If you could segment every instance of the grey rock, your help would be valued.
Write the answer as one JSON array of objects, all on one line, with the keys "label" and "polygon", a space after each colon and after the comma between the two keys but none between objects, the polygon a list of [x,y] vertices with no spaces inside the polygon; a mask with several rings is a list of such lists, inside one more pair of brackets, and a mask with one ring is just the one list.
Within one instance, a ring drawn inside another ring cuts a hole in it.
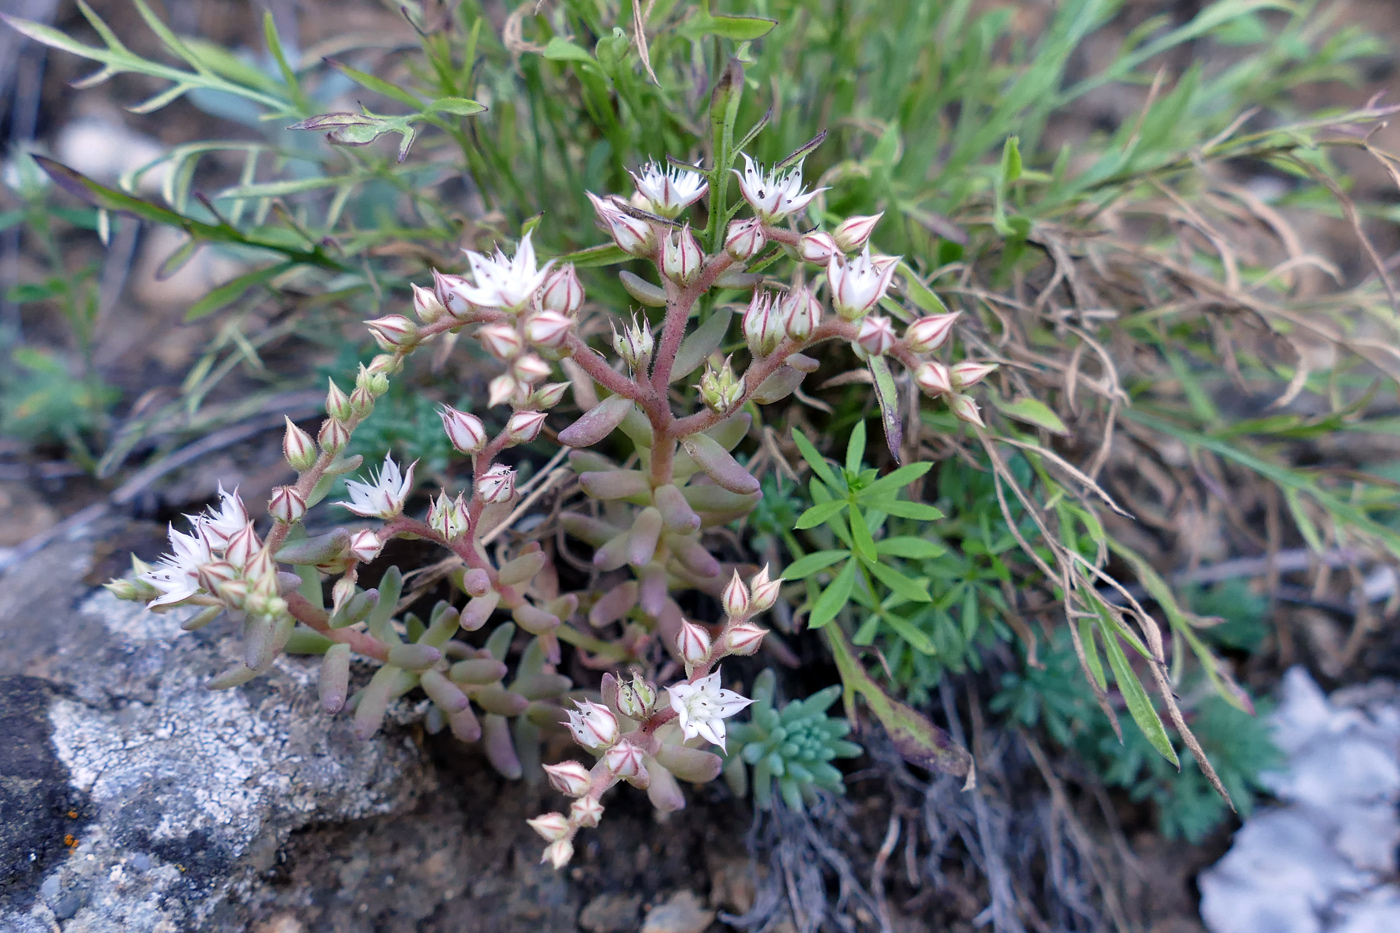
[{"label": "grey rock", "polygon": [[241,689],[211,693],[204,684],[238,658],[238,642],[216,626],[190,634],[180,630],[188,611],[154,614],[81,583],[92,558],[87,542],[66,540],[52,544],[0,577],[0,636],[9,647],[3,664],[12,674],[0,682],[0,876],[0,929],[17,931],[162,933],[186,929],[244,928],[207,922],[224,904],[254,899],[287,838],[304,827],[403,812],[435,785],[431,770],[407,734],[393,729],[369,742],[356,741],[346,718],[328,719],[315,706],[314,662],[283,658],[269,675]]},{"label": "grey rock", "polygon": [[703,933],[716,918],[715,911],[706,909],[702,900],[690,891],[683,891],[673,895],[665,902],[653,908],[647,916],[642,928],[642,933]]},{"label": "grey rock", "polygon": [[1381,882],[1396,872],[1396,848],[1400,841],[1400,693],[1393,684],[1380,683],[1340,691],[1329,700],[1301,668],[1287,672],[1272,723],[1276,741],[1287,757],[1287,768],[1267,777],[1267,784],[1283,805],[1261,811],[1243,825],[1226,856],[1199,877],[1202,918],[1211,933],[1367,933],[1400,930],[1400,889]]},{"label": "grey rock", "polygon": [[589,933],[626,933],[636,928],[637,919],[641,909],[642,898],[638,895],[626,895],[615,893],[605,893],[592,900],[581,912],[578,923],[581,928]]}]

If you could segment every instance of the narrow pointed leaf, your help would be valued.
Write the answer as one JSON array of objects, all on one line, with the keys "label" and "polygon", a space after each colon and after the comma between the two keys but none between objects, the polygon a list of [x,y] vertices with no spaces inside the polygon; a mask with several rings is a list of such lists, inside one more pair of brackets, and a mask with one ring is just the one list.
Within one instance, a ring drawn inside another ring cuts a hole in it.
[{"label": "narrow pointed leaf", "polygon": [[900,450],[903,438],[903,427],[899,409],[899,398],[896,384],[885,356],[874,356],[867,362],[873,378],[876,398],[880,408],[883,427],[888,448],[896,463],[900,462]]}]

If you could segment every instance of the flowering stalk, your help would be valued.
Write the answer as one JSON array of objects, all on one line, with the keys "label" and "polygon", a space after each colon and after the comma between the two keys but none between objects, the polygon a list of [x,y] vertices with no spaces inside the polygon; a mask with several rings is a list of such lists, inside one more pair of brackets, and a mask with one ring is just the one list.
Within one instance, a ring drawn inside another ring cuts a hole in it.
[{"label": "flowering stalk", "polygon": [[[704,544],[704,529],[746,515],[760,499],[759,481],[731,452],[749,431],[748,405],[772,403],[795,391],[818,363],[807,352],[834,340],[844,343],[875,372],[891,358],[910,372],[921,391],[944,399],[959,419],[982,424],[971,390],[994,372],[995,364],[964,360],[947,365],[931,356],[949,344],[956,315],[922,317],[900,334],[884,314],[899,259],[870,252],[878,216],[850,218],[831,231],[797,232],[796,222],[823,190],[804,189],[801,168],[766,170],[746,157],[739,185],[754,216],[734,219],[707,256],[681,216],[703,197],[723,198],[698,171],[650,164],[639,171],[635,199],[591,197],[600,225],[624,251],[654,265],[659,284],[622,272],[623,285],[645,306],[664,308],[658,323],[639,315],[611,320],[615,363],[582,337],[587,296],[573,267],[538,262],[528,233],[512,255],[467,252],[468,276],[434,272],[432,288],[414,286],[410,316],[392,313],[365,324],[383,352],[360,370],[349,395],[332,383],[317,434],[287,423],[283,453],[296,478],[273,492],[267,537],[259,539],[238,495],[222,493],[219,509],[194,517],[190,533],[170,529],[172,554],[112,589],[155,606],[200,605],[199,625],[226,611],[249,631],[246,663],[215,681],[226,687],[265,671],[300,626],[321,639],[323,704],[332,712],[348,701],[349,656],[355,653],[384,665],[356,699],[356,733],[372,734],[395,692],[420,686],[456,734],[482,743],[507,771],[512,765],[505,715],[555,716],[598,761],[550,766],[551,781],[575,800],[568,813],[547,814],[530,823],[548,842],[545,858],[557,866],[569,862],[576,833],[601,819],[603,793],[623,780],[646,789],[661,810],[685,804],[676,779],[703,781],[719,775],[720,759],[697,744],[726,745],[726,721],[750,702],[721,685],[719,661],[760,651],[766,632],[753,619],[775,603],[782,580],[725,569]],[[375,473],[347,482],[347,512],[378,524],[310,538],[292,536],[338,476],[360,468],[344,451],[410,354],[448,333],[473,338],[496,368],[484,406],[475,412],[441,408],[444,433],[471,468],[468,488],[439,493],[423,517],[409,513],[416,467],[387,458]],[[486,551],[491,533],[521,500],[514,469],[501,458],[507,449],[548,437],[549,414],[571,385],[582,415],[558,431],[587,497],[620,504],[606,520],[576,511],[561,514],[563,530],[593,547],[593,567],[601,574],[629,568],[631,578],[600,593],[559,594],[550,554],[535,542],[497,560]],[[499,685],[502,663],[450,638],[456,628],[476,630],[503,612],[538,641],[534,689],[557,696],[570,682],[552,669],[567,641],[592,665],[644,664],[657,641],[684,667],[685,678],[662,689],[639,674],[626,684],[606,674],[602,703],[580,703],[563,724],[560,711]],[[436,543],[460,560],[461,609],[444,605],[412,644],[390,623],[400,590],[360,590],[359,565],[376,560],[388,541],[406,536]],[[745,265],[777,251],[795,259],[800,269],[790,287],[755,292],[742,328],[748,353],[719,361],[728,311],[690,328],[698,303],[715,288],[755,289],[764,280]],[[682,616],[674,592],[699,588],[721,599],[726,619],[716,630]],[[639,468],[631,471],[588,450],[619,429],[634,442]],[[673,411],[674,382],[694,377],[696,407]],[[334,578],[329,610],[302,594],[324,574]],[[594,637],[575,625],[581,606],[596,631],[620,623],[620,637]],[[825,302],[806,281],[803,264],[825,277]],[[566,357],[573,363],[559,382],[558,367]],[[488,713],[477,723],[471,703]]]}]

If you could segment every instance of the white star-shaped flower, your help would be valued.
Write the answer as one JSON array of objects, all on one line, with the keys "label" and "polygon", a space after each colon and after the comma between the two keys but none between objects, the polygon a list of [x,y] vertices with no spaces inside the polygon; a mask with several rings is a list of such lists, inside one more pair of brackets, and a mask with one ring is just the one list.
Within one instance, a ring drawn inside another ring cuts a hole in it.
[{"label": "white star-shaped flower", "polygon": [[828,267],[828,281],[834,306],[841,317],[847,320],[858,319],[875,307],[887,292],[899,261],[899,257],[885,256],[872,257],[867,244],[860,254],[848,260],[838,255],[832,255]]},{"label": "white star-shaped flower", "polygon": [[218,489],[220,501],[217,510],[212,506],[199,516],[188,516],[194,527],[200,531],[211,547],[217,549],[225,547],[230,539],[249,523],[249,515],[236,489],[231,493],[224,491],[220,482]]},{"label": "white star-shaped flower", "polygon": [[470,304],[485,308],[519,311],[527,305],[543,283],[553,262],[548,262],[539,268],[531,240],[532,232],[524,236],[514,257],[508,259],[499,248],[494,256],[465,250],[476,284],[468,283],[465,278],[452,282],[450,289],[454,294]]},{"label": "white star-shaped flower", "polygon": [[703,174],[683,168],[648,162],[639,174],[631,173],[639,193],[649,201],[655,213],[665,217],[675,217],[683,210],[703,196],[709,185]]},{"label": "white star-shaped flower", "polygon": [[725,719],[741,711],[754,701],[737,693],[720,687],[720,672],[717,668],[714,673],[693,683],[683,683],[667,687],[672,708],[676,711],[679,724],[686,739],[700,736],[724,750],[726,741]]},{"label": "white star-shaped flower", "polygon": [[350,480],[345,484],[352,501],[337,503],[360,516],[391,519],[402,511],[406,499],[412,487],[416,461],[408,466],[407,471],[402,474],[390,455],[386,455],[383,467],[371,484]]},{"label": "white star-shaped flower", "polygon": [[164,594],[148,604],[150,608],[177,603],[200,592],[199,569],[201,565],[212,561],[213,557],[208,543],[196,525],[196,533],[188,534],[178,531],[171,525],[168,530],[172,553],[162,556],[152,569],[140,577]]},{"label": "white star-shaped flower", "polygon": [[828,189],[820,188],[807,193],[802,190],[802,163],[784,174],[776,170],[765,172],[761,164],[754,162],[746,153],[741,153],[745,161],[745,171],[732,170],[738,176],[743,196],[759,215],[766,221],[771,222],[804,209],[817,194]]}]

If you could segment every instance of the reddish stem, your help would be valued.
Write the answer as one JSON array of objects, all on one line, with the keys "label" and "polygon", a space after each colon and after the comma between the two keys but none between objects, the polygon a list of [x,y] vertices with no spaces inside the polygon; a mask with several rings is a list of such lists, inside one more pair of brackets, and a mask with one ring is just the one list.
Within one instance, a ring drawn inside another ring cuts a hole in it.
[{"label": "reddish stem", "polygon": [[347,644],[355,653],[388,663],[389,647],[367,632],[351,628],[336,629],[330,626],[328,613],[322,608],[317,607],[299,593],[292,591],[283,596],[290,613],[298,620],[332,641]]}]

